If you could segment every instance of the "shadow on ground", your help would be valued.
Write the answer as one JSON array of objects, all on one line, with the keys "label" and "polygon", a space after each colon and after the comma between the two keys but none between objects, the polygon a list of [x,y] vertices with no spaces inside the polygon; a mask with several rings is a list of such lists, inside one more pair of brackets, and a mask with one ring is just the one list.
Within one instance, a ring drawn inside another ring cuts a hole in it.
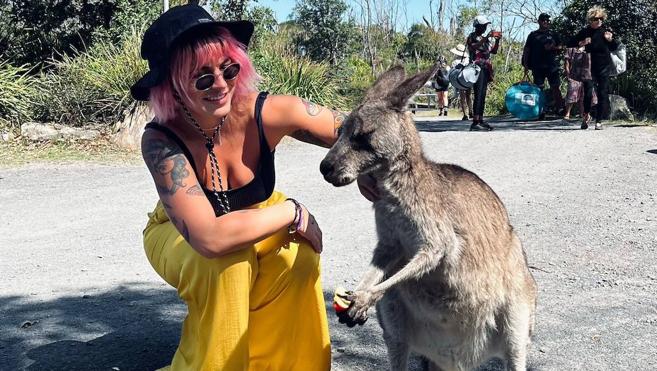
[{"label": "shadow on ground", "polygon": [[[0,297],[0,369],[5,370],[153,370],[169,364],[177,345],[182,321],[186,312],[184,305],[179,301],[174,290],[167,287],[133,283],[92,295],[59,297],[50,301],[36,301],[26,297]],[[388,365],[385,347],[375,315],[363,326],[352,328],[339,324],[331,306],[332,293],[325,292],[333,352],[333,368],[337,370],[358,370],[387,369]],[[501,362],[493,361],[478,371],[492,371],[501,370]],[[421,370],[423,365],[421,358],[412,357],[410,370]]]},{"label": "shadow on ground", "polygon": [[[497,131],[524,130],[557,130],[561,131],[576,130],[580,130],[580,122],[574,119],[570,120],[566,120],[556,117],[552,117],[548,116],[545,120],[539,121],[532,121],[520,120],[511,116],[499,116],[484,119]],[[418,131],[425,132],[462,131],[469,131],[471,121],[453,120],[429,120],[425,117],[414,117]]]},{"label": "shadow on ground", "polygon": [[118,287],[113,290],[92,295],[59,297],[51,301],[34,301],[27,297],[0,297],[0,354],[0,370],[109,370],[115,367],[121,370],[153,370],[168,364],[175,350],[185,309],[177,298],[175,291],[162,287],[154,287],[136,283]]}]

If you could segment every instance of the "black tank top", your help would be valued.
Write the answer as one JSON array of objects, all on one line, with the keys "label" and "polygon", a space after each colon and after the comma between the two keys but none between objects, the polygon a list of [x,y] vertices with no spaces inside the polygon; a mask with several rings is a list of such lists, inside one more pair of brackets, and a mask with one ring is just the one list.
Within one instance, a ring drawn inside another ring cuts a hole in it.
[{"label": "black tank top", "polygon": [[[273,192],[275,181],[274,154],[275,151],[271,151],[265,137],[262,122],[261,110],[268,93],[266,92],[260,92],[256,100],[255,109],[255,118],[257,123],[260,146],[260,158],[252,181],[241,187],[224,191],[229,201],[231,211],[239,210],[263,201],[267,200]],[[192,155],[188,148],[180,138],[170,129],[155,122],[150,122],[144,128],[157,130],[163,133],[171,140],[178,144],[191,165],[198,179],[200,179]],[[220,205],[213,192],[201,186],[207,198],[211,204],[217,217],[223,215],[224,213]],[[222,192],[218,191],[221,197]]]}]

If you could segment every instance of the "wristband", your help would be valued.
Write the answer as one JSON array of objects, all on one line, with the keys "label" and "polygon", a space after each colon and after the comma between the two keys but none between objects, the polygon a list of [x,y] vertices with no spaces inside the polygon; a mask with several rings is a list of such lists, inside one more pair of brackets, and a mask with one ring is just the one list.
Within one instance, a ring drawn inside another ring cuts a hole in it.
[{"label": "wristband", "polygon": [[286,201],[292,201],[295,207],[295,215],[293,221],[289,224],[288,229],[288,233],[290,234],[294,234],[299,228],[301,224],[300,222],[302,219],[302,210],[301,206],[299,202],[292,198],[287,198]]}]

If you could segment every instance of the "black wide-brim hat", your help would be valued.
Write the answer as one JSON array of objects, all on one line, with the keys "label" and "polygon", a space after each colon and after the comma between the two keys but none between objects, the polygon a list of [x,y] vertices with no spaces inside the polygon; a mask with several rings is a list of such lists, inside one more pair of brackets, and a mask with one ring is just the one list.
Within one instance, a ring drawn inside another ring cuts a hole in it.
[{"label": "black wide-brim hat", "polygon": [[131,94],[134,99],[141,101],[148,101],[150,93],[150,89],[158,85],[165,80],[169,71],[169,63],[173,47],[182,36],[199,33],[219,27],[225,27],[237,41],[247,47],[254,30],[254,26],[251,22],[242,20],[238,21],[223,22],[217,21],[203,8],[194,4],[188,4],[180,6],[173,7],[164,13],[145,31],[141,47],[141,57],[148,61],[149,71],[130,88]]}]

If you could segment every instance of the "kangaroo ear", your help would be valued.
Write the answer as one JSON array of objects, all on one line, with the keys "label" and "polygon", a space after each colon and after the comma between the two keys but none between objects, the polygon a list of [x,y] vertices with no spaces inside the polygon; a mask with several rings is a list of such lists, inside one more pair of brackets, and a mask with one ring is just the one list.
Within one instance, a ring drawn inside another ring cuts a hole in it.
[{"label": "kangaroo ear", "polygon": [[405,77],[405,73],[403,67],[399,65],[393,67],[378,77],[374,84],[367,90],[364,101],[369,101],[378,99],[382,99],[392,91]]},{"label": "kangaroo ear", "polygon": [[398,110],[403,110],[411,96],[423,86],[430,78],[436,74],[440,67],[440,63],[436,63],[434,66],[427,70],[419,73],[405,80],[394,89],[390,91],[386,98],[392,108]]}]

